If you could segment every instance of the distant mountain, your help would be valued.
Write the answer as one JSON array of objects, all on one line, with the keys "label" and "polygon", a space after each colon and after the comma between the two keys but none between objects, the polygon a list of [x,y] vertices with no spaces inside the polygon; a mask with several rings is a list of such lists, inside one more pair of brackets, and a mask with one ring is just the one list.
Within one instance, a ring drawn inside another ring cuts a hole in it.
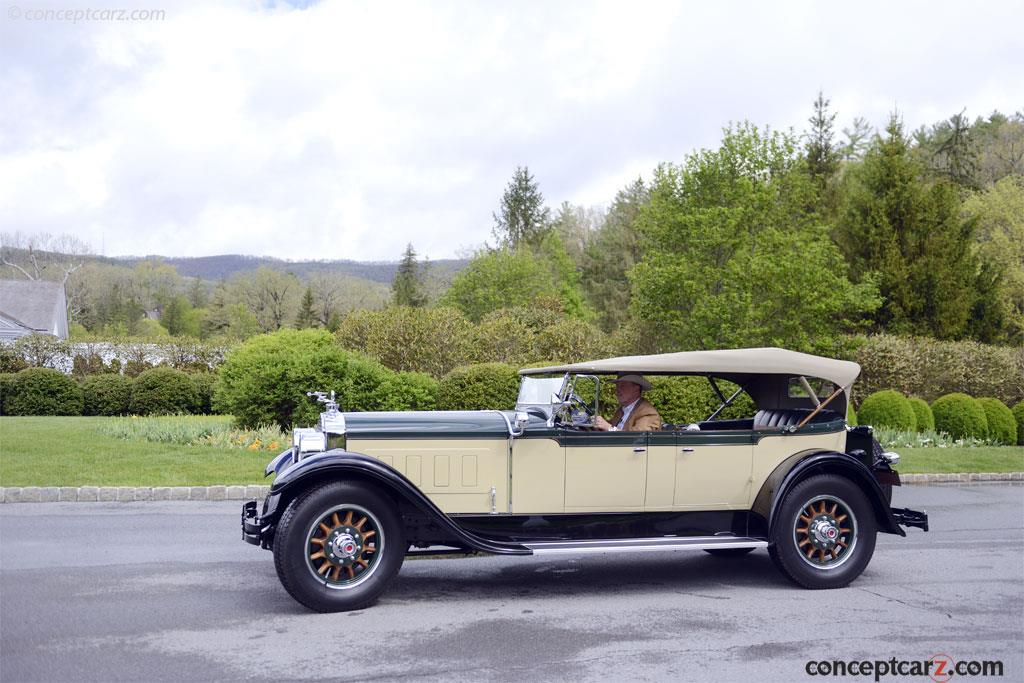
[{"label": "distant mountain", "polygon": [[[397,270],[398,262],[361,262],[348,260],[318,261],[290,261],[268,257],[260,257],[237,255],[220,255],[216,256],[187,258],[154,256],[138,257],[118,257],[109,260],[131,266],[148,259],[159,259],[176,268],[179,275],[213,281],[229,278],[235,274],[255,270],[263,266],[292,273],[302,279],[321,271],[343,274],[383,284],[390,284]],[[430,280],[448,281],[468,264],[468,259],[444,259],[430,262]]]}]

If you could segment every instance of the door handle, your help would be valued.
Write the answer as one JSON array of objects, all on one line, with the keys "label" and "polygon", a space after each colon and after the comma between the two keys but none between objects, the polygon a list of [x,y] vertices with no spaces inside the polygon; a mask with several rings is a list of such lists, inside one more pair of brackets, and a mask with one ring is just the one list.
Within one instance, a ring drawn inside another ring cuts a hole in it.
[{"label": "door handle", "polygon": [[642,453],[646,452],[647,449],[644,447],[634,447],[633,450],[634,453]]},{"label": "door handle", "polygon": [[682,452],[687,453],[694,452],[694,448],[688,448],[688,447],[682,449]]}]

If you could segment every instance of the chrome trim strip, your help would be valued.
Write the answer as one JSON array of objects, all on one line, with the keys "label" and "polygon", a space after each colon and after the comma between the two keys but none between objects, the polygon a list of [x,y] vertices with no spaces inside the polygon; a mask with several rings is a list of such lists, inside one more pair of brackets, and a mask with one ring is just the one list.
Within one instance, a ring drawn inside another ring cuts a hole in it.
[{"label": "chrome trim strip", "polygon": [[646,552],[680,550],[727,549],[740,548],[763,548],[768,546],[767,541],[752,538],[738,537],[669,537],[626,539],[612,539],[589,541],[562,541],[527,543],[522,544],[531,550],[535,555],[626,551],[635,552]]}]

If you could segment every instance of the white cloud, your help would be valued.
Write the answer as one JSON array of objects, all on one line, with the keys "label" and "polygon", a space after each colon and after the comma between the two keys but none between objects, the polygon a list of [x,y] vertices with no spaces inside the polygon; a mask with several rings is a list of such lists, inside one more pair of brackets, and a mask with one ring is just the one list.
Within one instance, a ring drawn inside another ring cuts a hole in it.
[{"label": "white cloud", "polygon": [[879,126],[895,106],[913,129],[967,108],[970,116],[1020,109],[1024,80],[1018,33],[1024,15],[1018,3],[989,3],[984,12],[965,12],[959,3],[883,3],[848,9],[812,2],[780,4],[640,2],[548,3],[324,2],[302,9],[246,3],[168,4],[164,21],[60,23],[0,20],[0,221],[4,229],[74,234],[111,254],[200,255],[231,252],[298,258],[396,259],[410,240],[420,253],[439,259],[489,238],[492,212],[515,165],[529,165],[550,203],[608,204],[624,184],[696,148],[713,145],[730,119],[802,129],[819,86],[832,98],[840,129],[860,114]]}]

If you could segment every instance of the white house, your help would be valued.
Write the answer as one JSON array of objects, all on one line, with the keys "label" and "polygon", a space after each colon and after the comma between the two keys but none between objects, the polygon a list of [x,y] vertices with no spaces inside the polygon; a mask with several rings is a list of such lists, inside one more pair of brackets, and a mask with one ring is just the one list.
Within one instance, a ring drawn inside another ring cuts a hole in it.
[{"label": "white house", "polygon": [[64,288],[61,283],[46,281],[18,280],[0,280],[0,340],[13,340],[35,332],[53,335],[61,339],[67,339],[68,335],[67,302]]}]

